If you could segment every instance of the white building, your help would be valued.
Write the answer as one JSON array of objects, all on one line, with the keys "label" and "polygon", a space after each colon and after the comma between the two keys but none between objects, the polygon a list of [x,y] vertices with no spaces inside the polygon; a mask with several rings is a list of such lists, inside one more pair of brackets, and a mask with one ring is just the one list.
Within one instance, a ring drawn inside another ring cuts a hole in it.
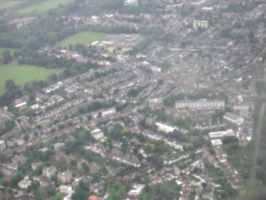
[{"label": "white building", "polygon": [[209,22],[204,20],[194,20],[193,23],[193,27],[194,29],[198,29],[199,27],[205,29],[207,29],[209,25]]},{"label": "white building", "polygon": [[73,193],[72,187],[70,186],[64,185],[60,185],[59,190],[60,193],[65,194]]},{"label": "white building", "polygon": [[6,148],[5,141],[0,140],[0,151],[2,151]]},{"label": "white building", "polygon": [[179,128],[175,127],[159,122],[157,122],[155,123],[158,128],[158,130],[166,133],[173,132],[175,130],[179,130],[177,129]]},{"label": "white building", "polygon": [[133,189],[131,189],[128,193],[128,195],[133,196],[140,196],[145,186],[146,185],[140,184],[135,184],[134,186],[133,184]]},{"label": "white building", "polygon": [[138,6],[139,4],[138,0],[125,0],[124,3],[125,6]]},{"label": "white building", "polygon": [[27,178],[29,177],[26,177],[18,183],[19,188],[21,189],[25,189],[29,187],[30,185],[31,187],[31,181]]},{"label": "white building", "polygon": [[218,147],[223,145],[222,141],[220,140],[222,139],[213,139],[215,140],[211,140],[211,143],[213,147]]},{"label": "white building", "polygon": [[91,133],[94,138],[98,140],[99,139],[103,138],[104,137],[104,133],[99,129],[96,129],[91,132]]},{"label": "white building", "polygon": [[179,101],[175,103],[175,107],[178,109],[182,109],[186,108],[193,109],[220,109],[225,107],[225,103],[224,101],[212,100],[199,100],[197,101]]},{"label": "white building", "polygon": [[208,134],[210,139],[212,140],[216,139],[220,139],[227,136],[235,136],[235,135],[232,129],[227,129],[229,130],[223,131],[211,132]]},{"label": "white building", "polygon": [[102,111],[102,117],[103,117],[116,113],[116,109],[114,108],[110,108],[110,109]]}]

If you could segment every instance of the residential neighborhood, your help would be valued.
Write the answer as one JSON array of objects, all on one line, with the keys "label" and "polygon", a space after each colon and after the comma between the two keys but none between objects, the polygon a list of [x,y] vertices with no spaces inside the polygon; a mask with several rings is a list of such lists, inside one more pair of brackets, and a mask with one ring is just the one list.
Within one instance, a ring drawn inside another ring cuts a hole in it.
[{"label": "residential neighborhood", "polygon": [[[0,48],[18,49],[7,60],[11,50],[0,58],[0,70],[7,65],[33,66],[54,71],[44,80],[34,79],[23,84],[11,79],[4,80],[4,92],[0,101],[0,199],[73,200],[155,200],[159,199],[172,200],[216,200],[233,199],[247,195],[252,191],[261,189],[266,183],[264,151],[265,107],[265,65],[266,51],[265,44],[266,30],[265,5],[263,1],[165,0],[104,0],[100,2],[78,0],[60,4],[44,13],[40,10],[23,11],[39,4],[48,3],[49,1],[28,1],[24,0],[2,10],[0,2],[0,28],[4,19],[7,32],[5,36],[0,35]],[[28,37],[20,44],[10,38],[13,33],[24,35],[30,30],[35,34],[32,42]],[[89,32],[94,38],[86,34],[84,42],[67,43],[66,40],[76,34],[84,34]],[[42,38],[37,37],[40,26],[46,31]],[[16,8],[22,11],[15,14]],[[9,41],[15,47],[8,46]]]}]

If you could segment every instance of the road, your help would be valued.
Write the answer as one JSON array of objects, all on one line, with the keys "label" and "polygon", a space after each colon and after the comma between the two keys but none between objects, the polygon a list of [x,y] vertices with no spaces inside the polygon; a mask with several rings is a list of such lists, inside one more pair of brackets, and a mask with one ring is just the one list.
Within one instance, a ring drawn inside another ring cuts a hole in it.
[{"label": "road", "polygon": [[260,109],[260,110],[256,132],[254,138],[255,136],[255,148],[252,163],[249,179],[249,184],[248,186],[250,189],[255,178],[255,173],[254,169],[256,165],[259,149],[260,140],[261,126],[264,113],[265,109],[265,102],[262,102]]}]

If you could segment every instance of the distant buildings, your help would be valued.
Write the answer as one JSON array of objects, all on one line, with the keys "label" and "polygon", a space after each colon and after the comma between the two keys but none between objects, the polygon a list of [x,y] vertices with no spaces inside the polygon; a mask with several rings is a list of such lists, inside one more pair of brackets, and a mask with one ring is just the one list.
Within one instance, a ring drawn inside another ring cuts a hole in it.
[{"label": "distant buildings", "polygon": [[193,109],[221,109],[225,107],[225,103],[224,101],[214,100],[198,100],[196,101],[180,101],[176,102],[175,107],[178,109],[182,109],[186,108]]},{"label": "distant buildings", "polygon": [[207,29],[209,26],[209,22],[204,20],[194,20],[193,23],[193,28],[196,29],[200,28],[205,29]]},{"label": "distant buildings", "polygon": [[125,6],[138,6],[139,4],[138,0],[125,0],[124,3]]}]

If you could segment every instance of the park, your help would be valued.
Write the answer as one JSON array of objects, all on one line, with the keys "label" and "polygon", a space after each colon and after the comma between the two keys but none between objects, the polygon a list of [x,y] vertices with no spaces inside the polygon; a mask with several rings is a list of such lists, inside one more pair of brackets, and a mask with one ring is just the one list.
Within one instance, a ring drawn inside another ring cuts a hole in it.
[{"label": "park", "polygon": [[25,83],[35,80],[46,80],[48,76],[58,71],[58,69],[48,69],[40,67],[35,66],[23,65],[12,64],[8,64],[6,65],[0,65],[0,95],[3,95],[5,92],[5,84],[6,80],[11,79],[17,84],[15,85],[20,85],[23,87]]}]

